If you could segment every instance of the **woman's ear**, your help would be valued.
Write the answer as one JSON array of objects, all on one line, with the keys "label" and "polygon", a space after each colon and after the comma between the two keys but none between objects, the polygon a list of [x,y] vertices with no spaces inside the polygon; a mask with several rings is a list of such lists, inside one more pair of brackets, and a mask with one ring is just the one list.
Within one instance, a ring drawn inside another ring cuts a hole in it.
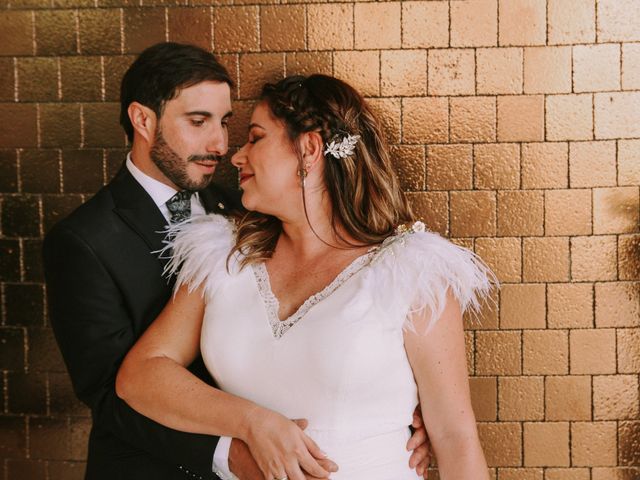
[{"label": "woman's ear", "polygon": [[306,132],[301,137],[301,150],[304,160],[305,168],[310,169],[320,160],[324,158],[324,143],[321,136],[318,132]]},{"label": "woman's ear", "polygon": [[128,114],[135,133],[136,133],[145,139],[147,143],[152,144],[155,137],[155,135],[157,124],[157,120],[155,112],[151,109],[137,102],[132,102],[128,108]]}]

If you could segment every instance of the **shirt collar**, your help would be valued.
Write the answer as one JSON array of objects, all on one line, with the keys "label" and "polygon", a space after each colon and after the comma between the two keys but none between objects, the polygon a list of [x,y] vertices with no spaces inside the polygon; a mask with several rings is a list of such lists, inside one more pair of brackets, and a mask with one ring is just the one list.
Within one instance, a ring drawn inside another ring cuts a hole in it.
[{"label": "shirt collar", "polygon": [[127,153],[126,166],[131,174],[151,197],[156,205],[159,206],[163,205],[172,197],[177,193],[177,190],[151,177],[140,170],[133,162],[131,156],[131,152]]}]

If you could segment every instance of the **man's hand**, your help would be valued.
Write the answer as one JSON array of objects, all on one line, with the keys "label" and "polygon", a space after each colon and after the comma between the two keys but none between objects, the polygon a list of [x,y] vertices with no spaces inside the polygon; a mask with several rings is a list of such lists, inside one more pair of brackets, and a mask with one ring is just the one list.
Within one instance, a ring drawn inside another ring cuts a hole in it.
[{"label": "man's hand", "polygon": [[[253,457],[246,443],[239,439],[233,438],[231,442],[229,453],[229,468],[232,473],[241,480],[264,480],[264,477]],[[338,470],[338,466],[334,462],[327,458],[316,458],[316,460],[321,467],[330,472],[334,472]],[[293,420],[303,430],[307,427],[308,423],[306,420]],[[313,480],[319,478],[310,476],[308,473],[304,472],[305,476],[307,480]]]},{"label": "man's hand", "polygon": [[407,450],[413,450],[409,463],[410,468],[415,468],[418,475],[422,475],[425,480],[428,478],[428,468],[431,458],[431,447],[427,432],[423,420],[419,404],[414,411],[412,425],[414,432],[407,444]]}]

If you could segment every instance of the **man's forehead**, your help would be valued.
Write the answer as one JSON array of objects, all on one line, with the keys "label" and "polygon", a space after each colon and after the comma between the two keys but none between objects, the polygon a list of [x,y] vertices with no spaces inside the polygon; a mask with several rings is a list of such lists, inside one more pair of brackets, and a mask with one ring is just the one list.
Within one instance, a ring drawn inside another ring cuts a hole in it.
[{"label": "man's forehead", "polygon": [[167,108],[172,103],[178,107],[190,110],[212,110],[216,111],[223,110],[230,110],[231,106],[231,102],[230,89],[228,84],[223,82],[218,82],[206,81],[181,89],[173,99],[167,102]]}]

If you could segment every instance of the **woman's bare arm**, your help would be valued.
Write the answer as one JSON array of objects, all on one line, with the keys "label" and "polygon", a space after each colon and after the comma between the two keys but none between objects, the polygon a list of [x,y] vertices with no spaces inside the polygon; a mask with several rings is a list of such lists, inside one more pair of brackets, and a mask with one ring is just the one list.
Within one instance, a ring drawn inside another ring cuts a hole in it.
[{"label": "woman's bare arm", "polygon": [[406,349],[418,386],[423,416],[438,465],[440,476],[443,480],[488,479],[488,470],[479,440],[474,413],[472,409],[467,372],[463,326],[459,304],[450,293],[443,313],[431,330],[424,334],[429,318],[427,309],[413,316],[415,331],[406,331],[404,335]]},{"label": "woman's bare arm", "polygon": [[323,453],[302,431],[295,423],[279,414],[247,400],[224,392],[208,385],[192,374],[185,368],[197,357],[204,310],[204,302],[201,288],[189,294],[187,287],[182,286],[161,313],[128,353],[121,366],[116,379],[116,393],[137,411],[168,427],[186,432],[235,437],[246,442],[260,468],[267,478],[280,478],[286,475],[291,479],[304,479],[299,467],[315,476],[325,478],[328,474],[313,457],[323,458]]}]

